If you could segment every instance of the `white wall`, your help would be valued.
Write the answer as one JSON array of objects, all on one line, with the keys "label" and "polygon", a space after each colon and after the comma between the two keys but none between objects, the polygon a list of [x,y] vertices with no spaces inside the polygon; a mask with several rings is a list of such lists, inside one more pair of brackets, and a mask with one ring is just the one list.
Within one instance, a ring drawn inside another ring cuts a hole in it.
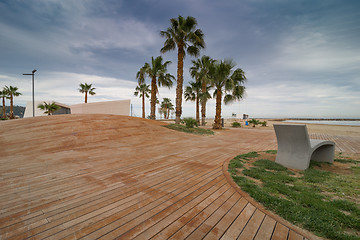
[{"label": "white wall", "polygon": [[124,115],[129,116],[130,114],[130,100],[119,100],[117,101],[96,102],[90,103],[85,103],[73,105],[70,106],[71,110],[71,114],[105,114]]}]

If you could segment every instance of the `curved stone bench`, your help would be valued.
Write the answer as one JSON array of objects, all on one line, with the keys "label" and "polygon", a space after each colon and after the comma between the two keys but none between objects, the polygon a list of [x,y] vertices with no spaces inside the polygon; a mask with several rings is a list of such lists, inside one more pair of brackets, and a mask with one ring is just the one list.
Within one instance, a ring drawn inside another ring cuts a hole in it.
[{"label": "curved stone bench", "polygon": [[304,170],[308,168],[311,160],[322,162],[327,162],[332,163],[334,158],[335,144],[334,142],[321,140],[309,139],[308,133],[306,125],[282,124],[274,124],[274,127],[277,139],[278,145],[278,149],[276,158],[276,162],[286,167],[291,168],[297,169]]}]

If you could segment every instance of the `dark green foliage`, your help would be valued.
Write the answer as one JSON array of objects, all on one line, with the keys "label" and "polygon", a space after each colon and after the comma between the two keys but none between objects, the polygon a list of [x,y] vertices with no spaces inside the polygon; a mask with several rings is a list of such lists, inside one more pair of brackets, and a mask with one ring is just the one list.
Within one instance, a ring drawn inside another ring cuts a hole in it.
[{"label": "dark green foliage", "polygon": [[174,130],[182,132],[195,134],[200,135],[214,135],[214,132],[208,129],[198,128],[187,128],[186,126],[178,124],[171,124],[163,126],[165,127]]},{"label": "dark green foliage", "polygon": [[229,164],[228,171],[233,175],[237,174],[236,173],[236,168],[242,168],[243,166],[243,164],[240,159],[235,159],[231,160]]},{"label": "dark green foliage", "polygon": [[256,152],[248,152],[250,153],[243,154],[236,156],[239,157],[241,159],[245,159],[258,157],[260,155]]},{"label": "dark green foliage", "polygon": [[260,121],[255,119],[252,119],[248,121],[250,124],[253,124],[253,128],[254,127],[259,124],[260,124]]},{"label": "dark green foliage", "polygon": [[[341,183],[355,181],[359,176],[342,176],[329,172],[311,167],[305,171],[299,172],[304,176],[295,178],[293,172],[269,160],[261,159],[254,162],[252,168],[244,168],[244,162],[250,158],[258,157],[258,153],[252,152],[251,153],[240,155],[231,160],[229,166],[229,172],[233,174],[232,178],[242,189],[268,209],[275,212],[282,217],[299,226],[313,232],[318,235],[330,239],[360,239],[357,234],[360,232],[360,207],[355,203],[345,199],[339,199],[333,200],[327,195],[323,195],[324,188],[326,192],[328,185],[335,184],[334,191],[346,191]],[[353,174],[360,174],[357,170],[360,167],[352,166]],[[260,180],[261,184],[253,182],[249,177]],[[319,163],[315,165],[321,167],[324,163]],[[244,176],[234,175],[241,172]],[[356,160],[348,162],[357,164]]]},{"label": "dark green foliage", "polygon": [[332,173],[327,171],[319,170],[312,168],[310,168],[304,171],[304,175],[302,178],[305,182],[316,183],[324,182]]},{"label": "dark green foliage", "polygon": [[241,127],[241,123],[237,122],[233,122],[232,125],[232,127],[238,128],[236,127]]},{"label": "dark green foliage", "polygon": [[277,154],[277,150],[269,150],[265,151],[266,153],[273,154]]},{"label": "dark green foliage", "polygon": [[198,122],[193,118],[184,118],[182,121],[182,123],[185,123],[185,126],[188,128],[194,128],[195,126],[198,127]]},{"label": "dark green foliage", "polygon": [[272,161],[265,159],[261,159],[254,162],[254,164],[255,166],[262,167],[269,170],[284,171],[288,170],[287,169],[287,168],[273,161]]},{"label": "dark green foliage", "polygon": [[268,126],[267,125],[267,122],[265,121],[259,123],[264,127]]},{"label": "dark green foliage", "polygon": [[342,163],[360,163],[360,161],[355,160],[351,159],[334,159],[334,161]]}]

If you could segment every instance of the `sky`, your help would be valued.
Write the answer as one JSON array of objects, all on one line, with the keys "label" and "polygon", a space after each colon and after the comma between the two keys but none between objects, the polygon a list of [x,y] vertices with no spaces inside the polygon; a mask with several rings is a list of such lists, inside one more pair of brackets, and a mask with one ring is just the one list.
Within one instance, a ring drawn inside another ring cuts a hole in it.
[{"label": "sky", "polygon": [[[17,86],[22,95],[14,99],[16,105],[25,106],[32,98],[31,76],[22,75],[35,69],[35,101],[55,101],[70,105],[84,102],[84,96],[78,90],[80,83],[92,83],[97,95],[88,97],[88,102],[92,102],[131,99],[134,116],[141,117],[141,99],[133,95],[137,85],[136,72],[147,62],[160,55],[166,60],[172,62],[167,70],[176,77],[177,65],[177,50],[160,54],[165,39],[158,34],[169,27],[171,18],[191,16],[197,18],[198,26],[203,32],[206,46],[200,53],[218,60],[231,59],[244,71],[247,78],[245,100],[222,106],[222,117],[241,116],[245,113],[251,117],[278,118],[360,118],[360,1],[356,0],[189,0],[47,0],[0,0],[0,88],[6,85]],[[176,81],[172,89],[159,88],[159,99],[170,98],[175,105]],[[183,102],[183,117],[195,117],[195,102]],[[192,80],[188,70],[194,57],[186,56],[184,63],[184,87]],[[207,105],[207,117],[215,117],[215,100],[210,100]],[[146,102],[146,116],[150,111],[150,103]],[[148,85],[151,79],[146,79]]]}]

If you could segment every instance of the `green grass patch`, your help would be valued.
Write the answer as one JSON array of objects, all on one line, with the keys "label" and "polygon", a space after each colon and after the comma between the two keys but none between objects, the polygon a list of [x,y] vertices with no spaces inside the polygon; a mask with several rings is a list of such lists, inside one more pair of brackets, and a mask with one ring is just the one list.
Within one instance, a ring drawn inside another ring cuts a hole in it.
[{"label": "green grass patch", "polygon": [[178,124],[171,124],[167,125],[164,125],[164,127],[174,130],[182,132],[195,134],[200,135],[214,135],[214,132],[208,129],[198,128],[187,128],[186,126]]},{"label": "green grass patch", "polygon": [[277,154],[277,150],[269,150],[265,151],[265,153],[273,154]]},{"label": "green grass patch", "polygon": [[[229,162],[229,171],[233,179],[242,189],[268,209],[275,212],[282,217],[295,224],[310,231],[319,236],[331,239],[360,239],[360,207],[357,200],[360,198],[360,168],[358,165],[359,161],[355,160],[346,162],[349,166],[351,172],[347,174],[327,171],[330,166],[322,163],[318,164],[312,164],[308,170],[293,172],[274,162],[266,159],[262,159],[262,155],[269,152],[258,153],[252,152],[251,153],[239,155]],[[249,167],[245,167],[245,162]]]},{"label": "green grass patch", "polygon": [[336,158],[338,159],[334,159],[334,161],[342,163],[357,163],[355,164],[360,163],[360,161],[346,158],[342,159]]}]

